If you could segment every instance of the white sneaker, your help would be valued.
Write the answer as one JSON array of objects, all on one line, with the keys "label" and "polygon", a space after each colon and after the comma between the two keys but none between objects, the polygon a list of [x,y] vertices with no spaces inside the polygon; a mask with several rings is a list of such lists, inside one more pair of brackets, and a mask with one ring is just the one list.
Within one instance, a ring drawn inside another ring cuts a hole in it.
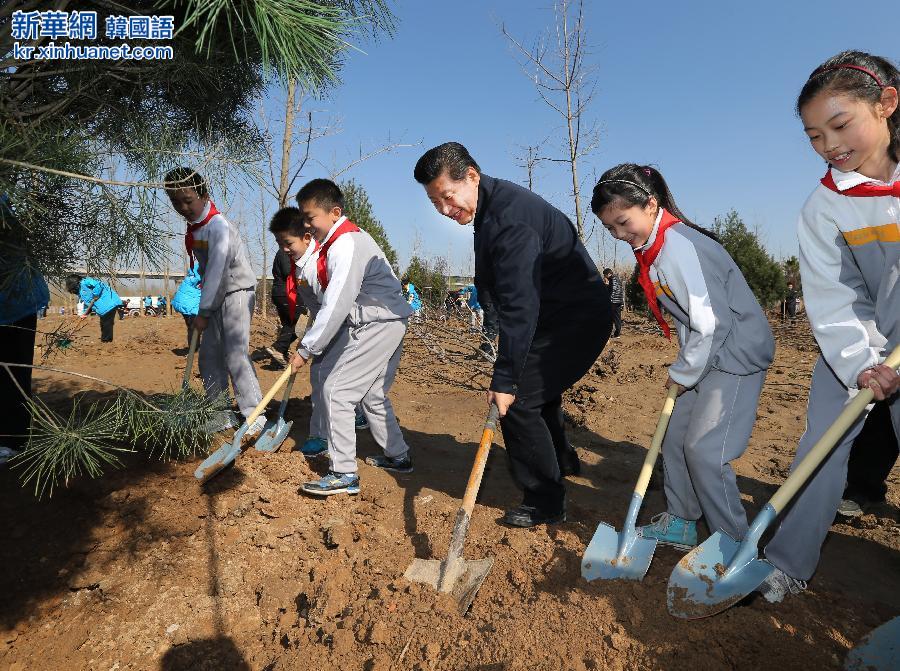
[{"label": "white sneaker", "polygon": [[775,569],[757,589],[769,603],[779,603],[789,594],[798,594],[807,588],[807,582],[792,578],[776,567]]},{"label": "white sneaker", "polygon": [[6,465],[8,461],[19,454],[20,452],[11,448],[4,446],[0,446],[0,466]]},{"label": "white sneaker", "polygon": [[234,412],[230,410],[225,410],[217,413],[207,423],[204,428],[205,432],[211,434],[237,428],[238,424]]},{"label": "white sneaker", "polygon": [[265,415],[260,414],[256,419],[248,428],[245,434],[244,433],[245,437],[252,437],[256,436],[260,434],[264,428],[267,422]]},{"label": "white sneaker", "polygon": [[861,516],[864,512],[860,505],[855,501],[851,499],[842,499],[838,507],[837,512],[841,516],[849,518],[855,518]]}]

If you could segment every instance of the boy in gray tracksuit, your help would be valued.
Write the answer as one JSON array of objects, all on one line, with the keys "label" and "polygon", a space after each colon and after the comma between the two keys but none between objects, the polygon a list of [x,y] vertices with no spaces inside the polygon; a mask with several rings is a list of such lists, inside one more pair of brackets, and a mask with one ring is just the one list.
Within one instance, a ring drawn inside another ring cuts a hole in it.
[{"label": "boy in gray tracksuit", "polygon": [[304,336],[291,365],[297,370],[312,359],[316,364],[314,387],[318,387],[327,433],[330,472],[320,480],[306,483],[301,488],[308,493],[318,495],[359,492],[356,458],[355,406],[361,402],[373,436],[385,455],[366,459],[370,465],[405,473],[412,472],[411,460],[387,393],[394,379],[401,354],[401,345],[412,310],[403,297],[400,283],[377,244],[368,234],[358,228],[343,215],[343,197],[338,187],[330,180],[316,179],[304,186],[298,194],[297,201],[306,225],[319,243],[315,260],[304,265],[297,285],[312,287],[320,306],[314,322]]},{"label": "boy in gray tracksuit", "polygon": [[[188,226],[184,241],[190,264],[195,258],[199,263],[199,274],[203,279],[198,313],[193,322],[193,329],[204,333],[198,355],[200,371],[208,398],[216,398],[228,392],[230,378],[238,408],[245,417],[250,415],[262,399],[260,386],[249,355],[250,323],[254,307],[256,278],[249,261],[247,248],[237,229],[219,212],[210,197],[203,177],[190,168],[181,167],[171,171],[165,177],[166,191],[175,210],[186,219]],[[211,432],[235,428],[233,417],[229,410],[209,426]],[[248,431],[248,436],[258,433],[266,423],[265,415],[260,415]]]},{"label": "boy in gray tracksuit", "polygon": [[[682,387],[662,445],[667,511],[655,517],[651,524],[640,529],[641,534],[686,550],[697,543],[696,522],[703,515],[711,532],[720,530],[739,541],[749,528],[731,462],[744,454],[750,437],[766,372],[774,357],[774,339],[766,317],[733,259],[715,239],[683,223],[675,223],[665,233],[665,241],[649,270],[659,301],[676,321],[680,347],[676,361],[669,368],[669,381]],[[662,208],[645,248],[653,245],[662,218],[672,216]]]}]

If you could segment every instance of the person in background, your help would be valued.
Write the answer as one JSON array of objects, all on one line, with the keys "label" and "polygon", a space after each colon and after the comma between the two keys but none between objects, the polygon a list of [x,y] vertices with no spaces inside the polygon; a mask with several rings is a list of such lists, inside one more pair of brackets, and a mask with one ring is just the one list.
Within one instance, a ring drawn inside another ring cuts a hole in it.
[{"label": "person in background", "polygon": [[420,317],[422,308],[422,303],[415,286],[409,279],[408,277],[404,277],[401,282],[402,284],[404,295],[406,299],[413,311],[413,319],[416,319]]},{"label": "person in background", "polygon": [[840,516],[850,518],[861,516],[867,507],[885,502],[887,491],[886,481],[900,454],[900,445],[892,424],[889,406],[884,402],[875,403],[866,420],[860,433],[855,440],[850,452],[845,489],[837,511]]},{"label": "person in background", "polygon": [[287,284],[293,271],[293,263],[291,255],[283,249],[279,249],[273,260],[272,271],[273,281],[271,295],[272,302],[276,309],[280,324],[279,333],[274,343],[266,348],[266,352],[270,355],[274,363],[280,367],[287,367],[289,359],[289,350],[292,343],[297,339],[296,328],[300,315],[308,313],[306,306],[298,303],[297,293],[288,291]]},{"label": "person in background", "polygon": [[[4,242],[12,247],[0,255],[4,262],[0,266],[0,341],[3,345],[0,361],[20,366],[9,366],[8,371],[0,366],[0,406],[3,410],[3,419],[0,431],[0,468],[26,446],[31,420],[29,407],[32,391],[32,366],[38,314],[49,302],[49,289],[42,276],[30,268],[24,256],[24,241],[12,239]],[[24,230],[16,219],[6,194],[0,196],[0,230],[12,232],[12,237]]]},{"label": "person in background", "polygon": [[75,274],[69,274],[65,281],[67,291],[77,296],[84,304],[84,309],[81,315],[82,319],[87,318],[93,309],[100,316],[101,342],[112,342],[115,320],[118,310],[122,304],[122,300],[114,290],[106,283],[98,279],[90,277],[85,277]]},{"label": "person in background", "polygon": [[604,278],[608,286],[613,313],[614,328],[611,338],[619,338],[621,334],[622,322],[622,312],[624,304],[624,295],[622,285],[620,280],[610,268],[606,268],[603,272]]},{"label": "person in background", "polygon": [[784,300],[784,306],[782,314],[782,319],[786,318],[793,321],[796,317],[797,313],[797,307],[799,300],[799,294],[794,287],[794,283],[789,281],[787,284],[787,289]]}]

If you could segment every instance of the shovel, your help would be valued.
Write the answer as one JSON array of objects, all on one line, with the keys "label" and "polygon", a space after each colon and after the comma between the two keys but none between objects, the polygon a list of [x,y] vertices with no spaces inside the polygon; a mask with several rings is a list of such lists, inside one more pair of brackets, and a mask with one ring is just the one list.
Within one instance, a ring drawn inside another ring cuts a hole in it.
[{"label": "shovel", "polygon": [[846,671],[887,671],[900,668],[900,617],[896,617],[872,631],[855,647],[850,651],[845,661],[844,667]]},{"label": "shovel", "polygon": [[461,615],[466,613],[493,564],[493,558],[477,560],[465,560],[462,555],[462,551],[475,502],[480,486],[499,416],[499,410],[493,403],[485,423],[481,440],[466,488],[462,505],[458,512],[449,547],[447,560],[434,560],[414,559],[403,575],[407,580],[425,583],[443,593],[450,593],[457,602]]},{"label": "shovel", "polygon": [[275,420],[268,420],[258,439],[254,442],[256,451],[272,452],[276,452],[290,431],[293,421],[284,421],[284,415],[296,375],[294,372],[290,377],[285,388],[285,392],[279,408],[278,414]]},{"label": "shovel", "polygon": [[[831,426],[799,464],[756,517],[742,542],[738,543],[719,530],[681,559],[671,574],[667,590],[668,611],[673,615],[685,619],[695,619],[710,616],[725,610],[755,590],[775,569],[768,561],[758,559],[757,546],[762,535],[827,456],[835,445],[875,396],[871,388],[864,388],[850,401]],[[895,369],[900,365],[900,346],[898,346],[883,364]]]},{"label": "shovel", "polygon": [[669,390],[654,434],[631,499],[622,532],[618,534],[613,527],[605,523],[600,523],[585,552],[582,562],[581,575],[588,581],[596,579],[620,579],[642,580],[650,565],[658,540],[638,535],[635,524],[674,406],[679,386],[673,385]]},{"label": "shovel", "polygon": [[293,374],[292,367],[288,366],[254,410],[245,420],[241,427],[235,434],[231,443],[226,443],[206,458],[195,471],[194,476],[202,484],[208,481],[222,470],[233,463],[241,451],[241,441],[250,426],[263,411],[266,406],[274,397],[278,391]]},{"label": "shovel", "polygon": [[187,355],[182,390],[187,389],[189,385],[193,366],[193,361],[194,359],[199,337],[199,331],[192,329],[188,352]]}]

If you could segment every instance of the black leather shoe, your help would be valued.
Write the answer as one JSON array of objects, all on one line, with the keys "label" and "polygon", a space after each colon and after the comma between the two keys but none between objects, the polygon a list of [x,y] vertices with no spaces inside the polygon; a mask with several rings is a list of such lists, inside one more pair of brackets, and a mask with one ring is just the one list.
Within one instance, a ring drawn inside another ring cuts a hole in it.
[{"label": "black leather shoe", "polygon": [[555,524],[565,522],[566,515],[564,510],[553,514],[548,514],[531,506],[522,505],[517,508],[507,511],[501,519],[501,522],[510,526],[528,528],[541,524]]},{"label": "black leather shoe", "polygon": [[560,472],[562,477],[573,476],[579,476],[581,471],[581,463],[576,451],[571,449],[570,451],[564,452],[558,455],[558,461]]}]

